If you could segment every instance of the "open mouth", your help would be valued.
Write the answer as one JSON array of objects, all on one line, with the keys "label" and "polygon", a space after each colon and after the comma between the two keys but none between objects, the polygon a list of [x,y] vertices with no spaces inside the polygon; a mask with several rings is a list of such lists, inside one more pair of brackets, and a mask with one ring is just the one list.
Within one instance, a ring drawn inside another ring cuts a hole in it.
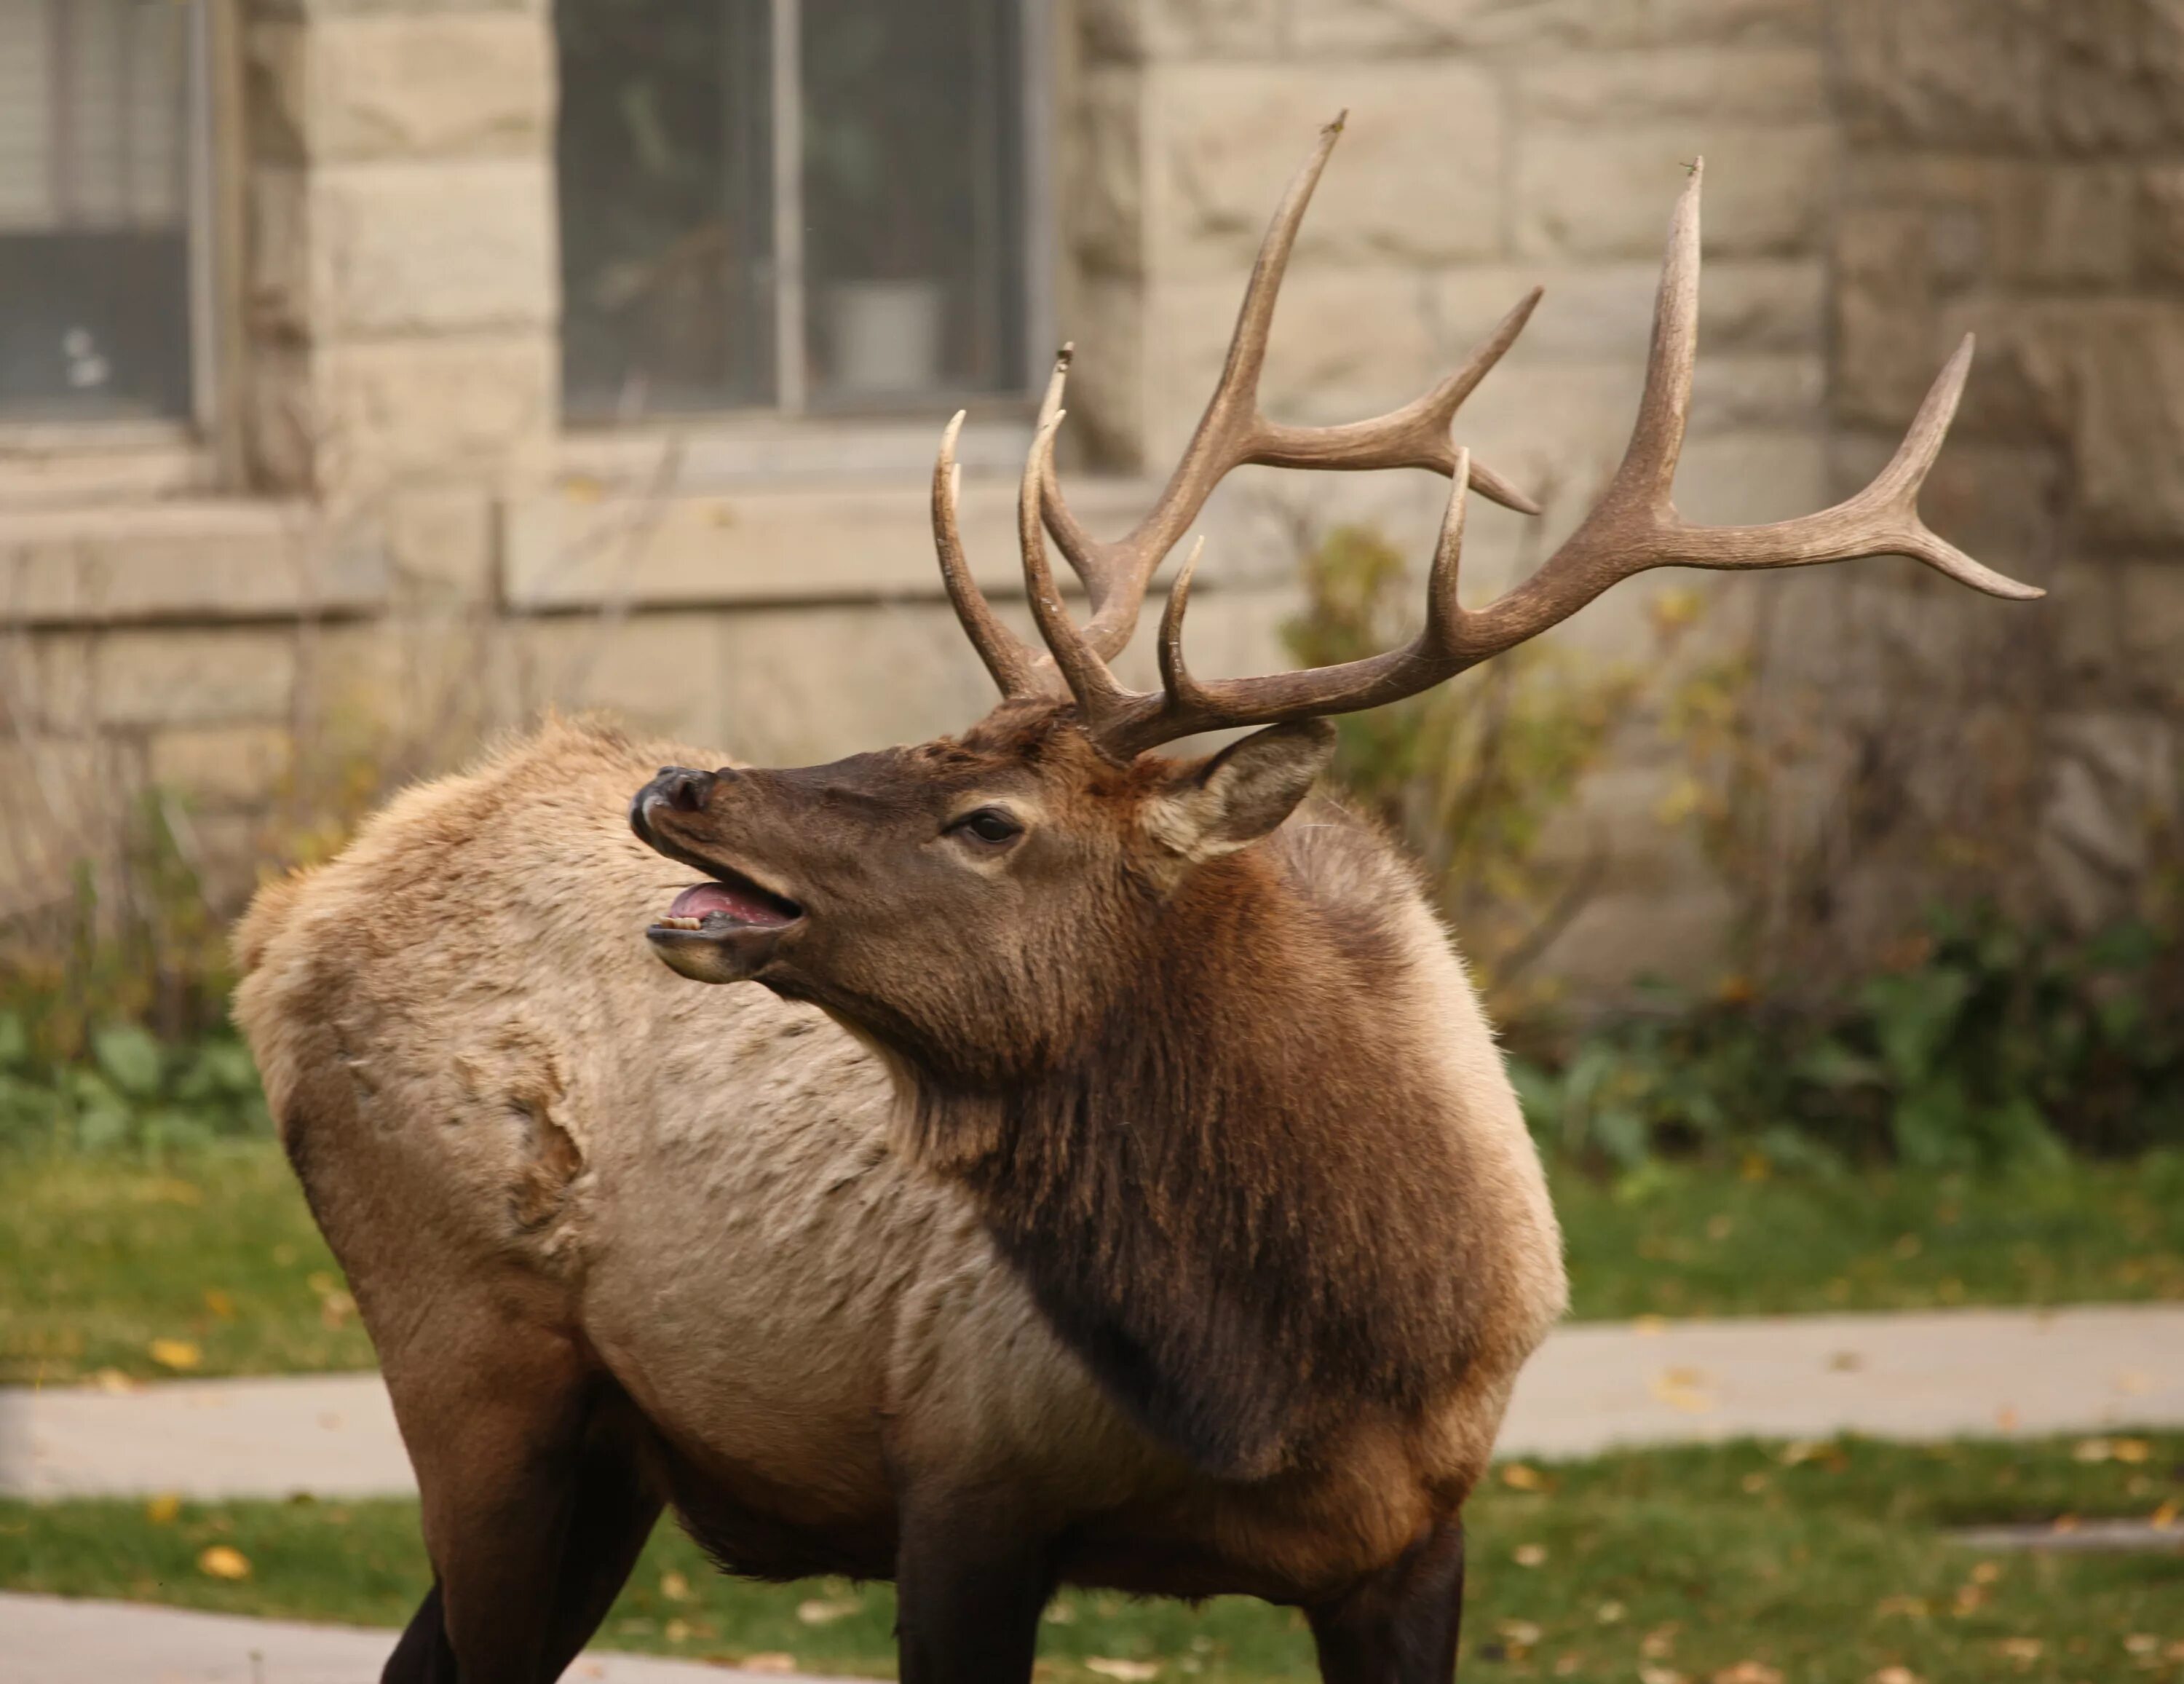
[{"label": "open mouth", "polygon": [[783,930],[805,917],[801,906],[731,870],[719,868],[715,880],[694,884],[677,895],[666,914],[651,927],[654,931],[725,934],[741,929]]}]

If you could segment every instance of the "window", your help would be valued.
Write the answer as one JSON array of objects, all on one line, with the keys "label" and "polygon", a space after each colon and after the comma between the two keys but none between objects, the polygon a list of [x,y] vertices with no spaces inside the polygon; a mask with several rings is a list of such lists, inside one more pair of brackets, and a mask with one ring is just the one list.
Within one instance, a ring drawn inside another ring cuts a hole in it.
[{"label": "window", "polygon": [[192,98],[201,21],[194,6],[175,0],[0,0],[0,417],[21,421],[73,421],[188,415],[192,409],[193,349],[192,204],[197,195]]},{"label": "window", "polygon": [[600,421],[733,408],[843,411],[935,407],[1028,384],[1024,0],[557,0],[562,99],[559,139],[566,404],[572,417]]}]

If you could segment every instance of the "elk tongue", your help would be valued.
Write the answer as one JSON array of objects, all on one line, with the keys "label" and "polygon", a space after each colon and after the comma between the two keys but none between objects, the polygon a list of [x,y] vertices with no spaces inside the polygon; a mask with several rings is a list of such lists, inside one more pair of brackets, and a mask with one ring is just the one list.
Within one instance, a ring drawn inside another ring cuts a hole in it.
[{"label": "elk tongue", "polygon": [[783,927],[794,921],[792,916],[771,896],[752,889],[715,880],[694,885],[677,895],[669,910],[669,917],[705,918],[717,914],[737,923],[772,928]]}]

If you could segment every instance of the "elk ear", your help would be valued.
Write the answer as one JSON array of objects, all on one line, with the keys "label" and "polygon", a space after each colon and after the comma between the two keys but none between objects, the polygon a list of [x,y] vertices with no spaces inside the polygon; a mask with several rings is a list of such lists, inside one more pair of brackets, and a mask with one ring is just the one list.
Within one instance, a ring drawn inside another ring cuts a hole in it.
[{"label": "elk ear", "polygon": [[1337,735],[1330,722],[1316,718],[1269,727],[1238,741],[1180,776],[1154,800],[1147,811],[1146,826],[1155,839],[1185,859],[1195,862],[1236,850],[1276,829],[1305,797],[1332,756]]}]

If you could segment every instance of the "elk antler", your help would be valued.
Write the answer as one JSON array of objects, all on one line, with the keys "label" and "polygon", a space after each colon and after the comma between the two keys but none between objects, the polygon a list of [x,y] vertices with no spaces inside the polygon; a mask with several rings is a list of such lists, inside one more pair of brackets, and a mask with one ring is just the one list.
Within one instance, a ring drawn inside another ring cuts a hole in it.
[{"label": "elk antler", "polygon": [[[1346,119],[1340,116],[1323,128],[1316,147],[1289,186],[1262,241],[1241,306],[1220,379],[1189,444],[1150,513],[1125,538],[1108,543],[1094,538],[1068,509],[1049,460],[1039,488],[1044,522],[1089,593],[1092,616],[1081,633],[1100,660],[1112,659],[1130,641],[1150,579],[1227,473],[1245,465],[1346,471],[1415,466],[1451,476],[1459,459],[1448,432],[1457,410],[1515,341],[1542,295],[1537,287],[1518,303],[1457,369],[1413,402],[1379,417],[1341,425],[1308,427],[1269,422],[1259,411],[1258,387],[1278,297],[1301,223]],[[935,539],[951,599],[986,665],[1006,695],[1034,693],[1049,668],[996,618],[971,582],[955,532],[954,490],[947,479],[956,425],[951,422],[934,475]],[[1488,497],[1522,513],[1538,514],[1536,503],[1482,466],[1473,470],[1474,483]],[[1039,414],[1042,428],[1057,421],[1072,348],[1065,345],[1058,357]]]},{"label": "elk antler", "polygon": [[1018,521],[1034,616],[1096,746],[1124,762],[1152,746],[1206,730],[1358,711],[1417,694],[1557,624],[1619,580],[1660,566],[1750,569],[1814,565],[1882,554],[1907,554],[1970,587],[1997,597],[2030,600],[2045,594],[1992,572],[1930,532],[1918,515],[1917,495],[1941,449],[1964,387],[1974,346],[1970,336],[1942,370],[1894,458],[1866,490],[1819,514],[1763,526],[1712,527],[1687,522],[1674,507],[1671,489],[1685,432],[1696,348],[1702,164],[1695,166],[1672,223],[1639,415],[1620,467],[1588,518],[1533,576],[1479,611],[1462,609],[1456,596],[1467,487],[1473,478],[1465,453],[1455,453],[1452,491],[1429,577],[1426,626],[1402,649],[1329,667],[1240,679],[1199,682],[1185,668],[1179,640],[1192,567],[1188,564],[1173,584],[1160,634],[1161,692],[1129,692],[1117,684],[1105,663],[1108,651],[1071,623],[1053,587],[1039,529],[1058,415],[1041,427],[1025,471]]}]

